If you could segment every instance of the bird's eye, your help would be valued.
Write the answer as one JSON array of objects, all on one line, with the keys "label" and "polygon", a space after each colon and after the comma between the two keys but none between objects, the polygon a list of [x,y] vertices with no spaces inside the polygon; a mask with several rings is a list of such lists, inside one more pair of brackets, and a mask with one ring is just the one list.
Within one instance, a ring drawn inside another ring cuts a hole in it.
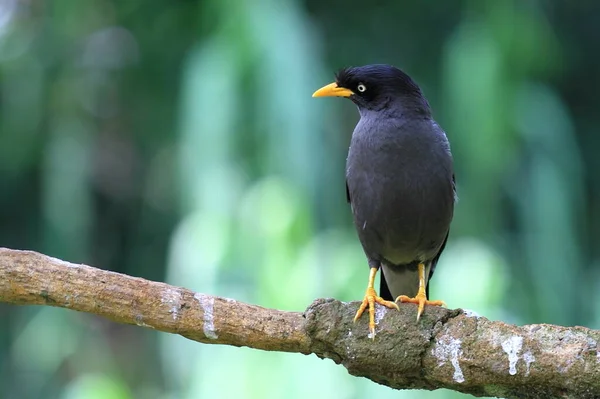
[{"label": "bird's eye", "polygon": [[361,83],[359,83],[357,87],[357,90],[362,93],[366,91],[366,89],[367,89],[365,85]]}]

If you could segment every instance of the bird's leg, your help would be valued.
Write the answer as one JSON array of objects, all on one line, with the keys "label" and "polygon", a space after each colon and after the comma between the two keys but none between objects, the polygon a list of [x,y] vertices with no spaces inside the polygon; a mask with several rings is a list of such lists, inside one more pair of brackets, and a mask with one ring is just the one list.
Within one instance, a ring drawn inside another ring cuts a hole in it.
[{"label": "bird's leg", "polygon": [[403,295],[398,296],[396,300],[401,302],[414,303],[418,305],[417,320],[418,321],[423,312],[425,305],[436,306],[446,306],[445,302],[438,300],[432,301],[428,300],[426,295],[425,274],[425,267],[423,263],[418,263],[419,285],[418,294],[413,298]]},{"label": "bird's leg", "polygon": [[399,310],[398,305],[394,302],[385,300],[377,295],[374,286],[375,277],[379,268],[375,267],[371,267],[367,289],[363,301],[355,316],[354,321],[355,322],[359,319],[367,307],[369,307],[369,330],[371,334],[371,338],[374,339],[375,335],[375,303],[378,303],[389,308]]}]

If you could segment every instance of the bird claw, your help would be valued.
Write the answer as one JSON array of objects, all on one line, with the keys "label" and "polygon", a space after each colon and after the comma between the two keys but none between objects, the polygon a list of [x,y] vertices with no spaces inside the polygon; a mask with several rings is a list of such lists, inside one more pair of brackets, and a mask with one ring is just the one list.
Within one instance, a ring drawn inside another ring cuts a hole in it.
[{"label": "bird claw", "polygon": [[425,305],[434,306],[446,306],[445,302],[440,300],[428,300],[426,294],[423,292],[419,292],[415,297],[411,298],[405,295],[401,295],[396,298],[396,302],[400,301],[402,303],[413,303],[418,305],[417,316],[417,321],[419,321],[420,317],[424,311]]},{"label": "bird claw", "polygon": [[385,306],[391,309],[399,310],[398,305],[394,302],[385,300],[378,296],[374,288],[367,288],[365,295],[361,304],[354,318],[355,323],[362,315],[368,305],[369,311],[369,337],[374,340],[375,336],[375,303]]}]

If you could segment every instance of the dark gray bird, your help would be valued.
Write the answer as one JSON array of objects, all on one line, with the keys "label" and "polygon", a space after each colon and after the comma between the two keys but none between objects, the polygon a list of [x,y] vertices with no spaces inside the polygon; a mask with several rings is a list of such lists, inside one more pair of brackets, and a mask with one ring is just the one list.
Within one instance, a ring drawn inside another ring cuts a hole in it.
[{"label": "dark gray bird", "polygon": [[[347,97],[359,107],[360,119],[352,135],[346,169],[346,192],[353,214],[354,224],[370,266],[370,275],[365,297],[355,317],[356,322],[368,306],[370,315],[369,328],[373,338],[375,324],[374,319],[375,303],[397,309],[397,301],[414,303],[418,304],[417,321],[421,315],[425,305],[444,305],[442,301],[428,301],[428,285],[447,240],[455,203],[455,186],[452,157],[448,140],[443,130],[433,119],[430,107],[417,84],[403,71],[388,65],[370,65],[344,69],[336,74],[336,81],[316,91],[312,97],[334,96]],[[382,271],[379,297],[374,288],[374,279],[380,267]]]}]

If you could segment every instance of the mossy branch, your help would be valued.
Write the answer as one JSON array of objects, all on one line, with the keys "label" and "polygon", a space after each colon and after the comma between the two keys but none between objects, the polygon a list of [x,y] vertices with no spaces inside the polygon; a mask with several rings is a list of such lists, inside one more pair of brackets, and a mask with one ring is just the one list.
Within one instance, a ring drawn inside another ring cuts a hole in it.
[{"label": "mossy branch", "polygon": [[230,299],[196,293],[186,289],[82,265],[74,264],[33,252],[0,248],[0,302],[18,305],[49,305],[95,314],[114,321],[181,335],[201,343],[245,346],[256,349],[314,354],[343,365],[352,375],[365,377],[396,389],[432,389],[446,388],[479,396],[493,396],[517,398],[600,398],[600,332],[581,327],[568,328],[550,325],[530,325],[521,327],[493,321],[463,311],[428,307],[419,324],[415,320],[415,305],[400,305],[400,311],[377,308],[377,334],[375,342],[368,338],[366,317],[354,324],[352,320],[359,303],[344,303],[330,299],[318,299],[304,312],[287,312],[259,307]]}]

